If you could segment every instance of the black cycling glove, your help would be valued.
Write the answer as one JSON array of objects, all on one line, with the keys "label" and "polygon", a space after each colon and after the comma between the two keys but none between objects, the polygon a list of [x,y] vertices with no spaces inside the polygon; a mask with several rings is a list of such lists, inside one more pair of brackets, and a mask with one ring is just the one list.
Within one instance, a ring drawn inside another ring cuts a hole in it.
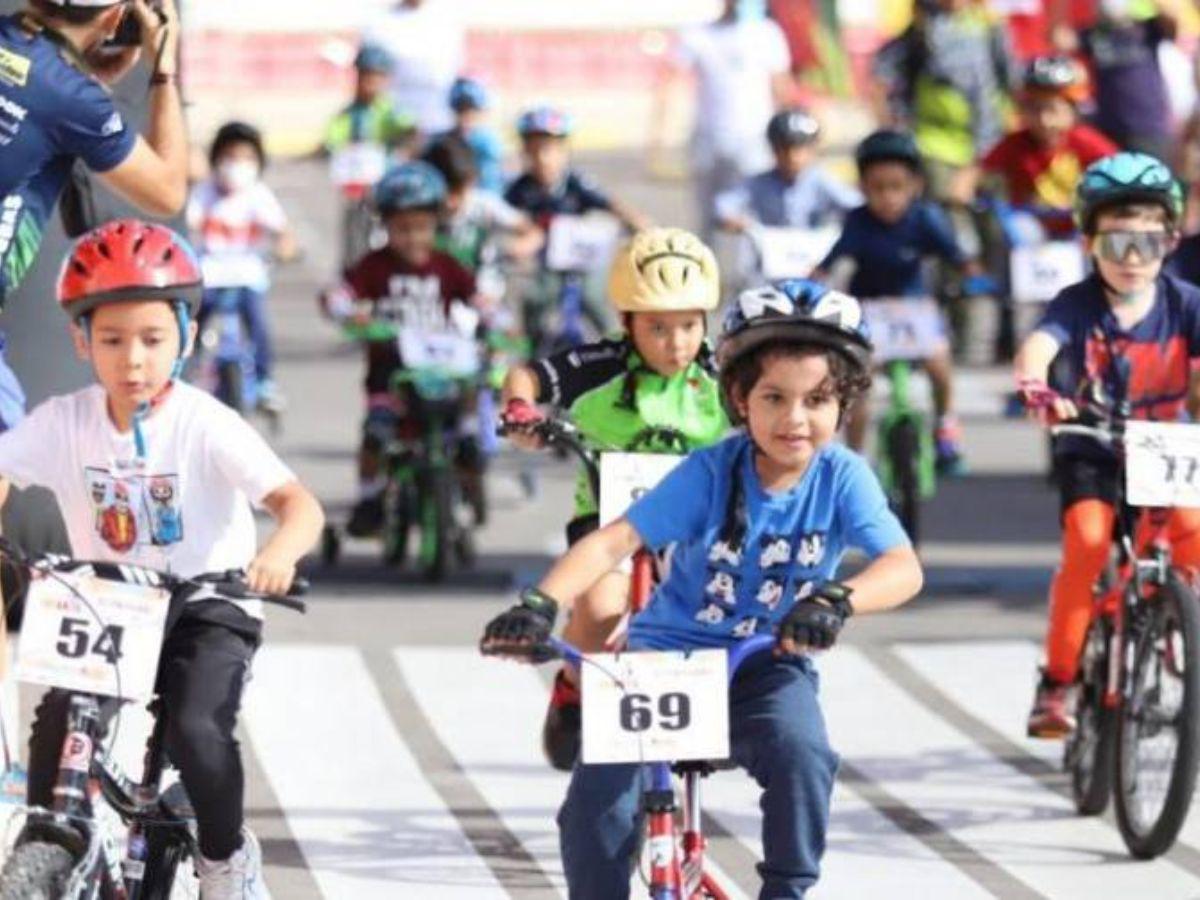
[{"label": "black cycling glove", "polygon": [[528,656],[535,662],[544,662],[555,655],[547,646],[546,641],[552,634],[558,611],[558,604],[554,599],[534,588],[528,588],[521,593],[521,601],[495,618],[486,626],[481,644],[481,652],[490,655],[517,655]]},{"label": "black cycling glove", "polygon": [[850,602],[851,589],[838,582],[828,582],[819,586],[809,595],[797,601],[781,622],[778,633],[780,643],[786,639],[791,639],[796,645],[816,649],[827,649],[834,644],[846,619],[854,612]]}]

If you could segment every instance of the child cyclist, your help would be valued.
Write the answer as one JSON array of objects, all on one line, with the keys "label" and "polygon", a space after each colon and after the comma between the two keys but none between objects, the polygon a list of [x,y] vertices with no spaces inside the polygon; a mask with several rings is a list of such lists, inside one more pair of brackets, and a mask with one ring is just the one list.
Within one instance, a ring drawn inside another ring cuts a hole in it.
[{"label": "child cyclist", "polygon": [[[1135,418],[1174,421],[1186,411],[1193,417],[1200,415],[1200,289],[1162,273],[1164,258],[1176,241],[1176,227],[1182,212],[1182,189],[1164,164],[1145,153],[1120,153],[1098,161],[1086,170],[1076,193],[1076,217],[1097,270],[1083,281],[1064,290],[1053,300],[1040,324],[1021,346],[1014,365],[1022,388],[1042,388],[1054,372],[1050,386],[1063,396],[1054,409],[1056,419],[1076,418],[1078,392],[1087,384],[1100,385],[1108,396],[1127,399]],[[1045,649],[1046,663],[1028,722],[1029,735],[1057,739],[1076,727],[1072,687],[1090,619],[1093,587],[1110,557],[1119,462],[1112,453],[1080,437],[1062,436],[1054,443],[1061,500],[1062,558],[1052,585]],[[1186,567],[1200,564],[1200,516],[1194,510],[1174,510],[1170,530],[1175,560]]]},{"label": "child cyclist", "polygon": [[[58,280],[58,300],[72,322],[77,351],[91,363],[98,385],[48,400],[0,439],[0,475],[18,485],[36,484],[52,489],[63,512],[73,552],[79,558],[143,565],[185,576],[244,568],[249,587],[262,593],[285,593],[293,581],[297,560],[315,544],[324,521],[320,506],[248,423],[205,393],[177,380],[182,362],[194,343],[202,274],[188,243],[165,227],[128,219],[111,222],[83,236],[72,249]],[[157,686],[166,719],[166,745],[194,807],[198,825],[200,894],[205,900],[266,899],[258,842],[243,825],[244,776],[234,728],[247,671],[262,634],[258,607],[201,594],[187,601],[163,644]],[[51,807],[70,694],[51,690],[41,702],[30,737],[29,804]],[[258,552],[251,503],[266,508],[279,524]]]},{"label": "child cyclist", "polygon": [[502,167],[503,147],[497,133],[483,121],[490,103],[487,90],[481,82],[472,78],[460,77],[452,85],[449,96],[449,104],[454,113],[455,125],[446,135],[458,138],[467,144],[473,154],[478,174],[478,185],[481,190],[497,194],[503,190],[504,177]]},{"label": "child cyclist", "polygon": [[[929,296],[933,292],[923,272],[923,261],[934,255],[975,277],[981,268],[963,254],[947,217],[936,205],[921,199],[923,162],[913,139],[906,133],[882,129],[866,137],[856,149],[856,161],[866,202],[848,215],[836,244],[814,272],[813,278],[826,279],[843,258],[855,263],[848,291],[861,299]],[[953,374],[948,342],[944,350],[923,362],[932,384],[937,417],[936,448],[938,470],[952,475],[963,467],[960,428],[953,406]],[[849,412],[847,439],[853,448],[862,447],[867,424],[867,403],[860,404]],[[964,291],[984,292],[979,278],[965,278]]]},{"label": "child cyclist", "polygon": [[387,89],[394,67],[394,59],[385,48],[372,44],[363,44],[354,58],[355,77],[354,98],[328,123],[322,148],[329,155],[350,144],[369,143],[406,155],[417,136],[416,119],[407,111],[397,110],[387,94]]},{"label": "child cyclist", "polygon": [[[743,293],[729,312],[718,350],[722,399],[743,430],[713,446],[695,451],[617,521],[579,541],[519,603],[488,624],[481,645],[484,652],[518,656],[550,636],[558,613],[642,545],[656,549],[675,544],[669,571],[646,610],[633,618],[629,634],[630,648],[664,650],[729,646],[762,630],[778,634],[777,652],[752,659],[739,671],[730,689],[731,756],[763,786],[763,898],[802,898],[818,879],[837,759],[828,742],[817,698],[817,675],[807,650],[831,647],[849,615],[893,609],[915,595],[923,583],[920,564],[866,462],[834,440],[843,415],[869,382],[869,347],[856,300],[809,281],[793,280]],[[557,821],[570,896],[576,900],[626,899],[638,842],[639,765],[577,765]],[[837,582],[838,565],[848,546],[862,548],[872,560],[859,574]],[[736,585],[732,591],[712,592],[717,582]]]},{"label": "child cyclist", "polygon": [[[445,181],[435,168],[417,160],[391,169],[374,188],[374,203],[387,232],[387,245],[366,254],[346,270],[341,283],[321,296],[327,311],[335,320],[366,325],[373,319],[434,330],[447,327],[454,302],[473,303],[477,287],[473,275],[449,255],[435,249],[436,231],[446,194]],[[409,420],[402,400],[392,389],[392,376],[403,367],[395,337],[382,335],[365,339],[367,412],[358,459],[359,498],[346,529],[354,536],[367,537],[377,533],[383,522],[383,494],[388,480],[382,468],[382,451],[402,427],[417,425]],[[466,492],[478,489],[480,463],[469,442],[463,442]]]},{"label": "child cyclist", "polygon": [[[530,406],[543,402],[567,411],[589,444],[598,449],[680,452],[714,443],[727,432],[729,424],[721,403],[711,352],[706,343],[706,313],[717,309],[720,291],[719,271],[713,253],[692,234],[678,229],[658,228],[640,232],[618,253],[609,276],[609,298],[622,318],[625,334],[554,355],[511,370],[504,385],[505,417],[509,424],[534,422],[541,417]],[[578,597],[566,628],[566,638],[589,651],[601,651],[628,606],[629,578],[614,569]],[[569,771],[577,759],[580,736],[580,701],[577,673],[565,667],[558,673],[543,732],[544,750],[553,767]],[[598,528],[597,498],[593,497],[586,473],[580,472],[573,517],[566,530],[570,545]],[[643,446],[641,438],[653,428],[671,428],[679,433],[683,446]],[[539,446],[536,437],[513,433],[513,442],[527,450]]]}]

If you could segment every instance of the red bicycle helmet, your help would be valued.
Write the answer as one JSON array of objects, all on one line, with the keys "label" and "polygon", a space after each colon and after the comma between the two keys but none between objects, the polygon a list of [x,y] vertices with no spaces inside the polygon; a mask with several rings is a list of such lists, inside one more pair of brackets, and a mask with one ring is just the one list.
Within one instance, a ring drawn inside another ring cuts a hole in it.
[{"label": "red bicycle helmet", "polygon": [[183,238],[167,227],[134,219],[118,219],[105,224],[87,233],[76,242],[61,269],[57,287],[59,305],[75,322],[105,303],[135,300],[163,300],[186,304],[188,313],[194,317],[199,307],[202,290],[201,269],[193,250]]}]

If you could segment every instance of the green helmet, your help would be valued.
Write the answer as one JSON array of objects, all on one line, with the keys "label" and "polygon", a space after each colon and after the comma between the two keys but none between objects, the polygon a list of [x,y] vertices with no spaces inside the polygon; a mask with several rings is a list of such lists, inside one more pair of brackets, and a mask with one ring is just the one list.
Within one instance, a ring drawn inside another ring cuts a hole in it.
[{"label": "green helmet", "polygon": [[1183,213],[1184,199],[1182,187],[1165,164],[1151,155],[1133,152],[1120,152],[1098,160],[1086,169],[1076,189],[1075,206],[1076,223],[1086,235],[1093,231],[1096,214],[1101,210],[1119,205],[1140,203],[1160,205],[1165,211],[1171,224],[1178,222]]}]

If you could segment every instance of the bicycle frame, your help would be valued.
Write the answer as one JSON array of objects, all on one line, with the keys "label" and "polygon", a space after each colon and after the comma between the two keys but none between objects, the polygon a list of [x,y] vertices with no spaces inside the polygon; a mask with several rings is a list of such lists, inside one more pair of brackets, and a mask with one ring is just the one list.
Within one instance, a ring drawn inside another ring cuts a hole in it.
[{"label": "bicycle frame", "polygon": [[936,477],[932,453],[923,414],[911,401],[911,360],[892,360],[885,364],[884,371],[891,385],[890,402],[879,425],[880,447],[876,450],[881,462],[880,470],[885,489],[890,493],[895,487],[896,480],[887,451],[886,437],[899,422],[913,422],[918,436],[920,452],[916,460],[919,495],[923,500],[931,497],[935,491]]}]

